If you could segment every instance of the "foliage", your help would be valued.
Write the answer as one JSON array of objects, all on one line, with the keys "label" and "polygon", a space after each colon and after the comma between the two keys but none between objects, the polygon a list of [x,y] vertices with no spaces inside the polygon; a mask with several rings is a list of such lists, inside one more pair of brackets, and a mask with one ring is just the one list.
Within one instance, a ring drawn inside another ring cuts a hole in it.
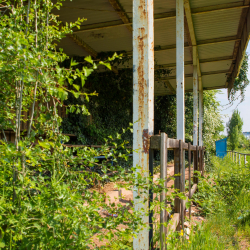
[{"label": "foliage", "polygon": [[240,139],[241,138],[243,137],[242,131],[243,121],[238,110],[235,110],[232,115],[232,116],[228,122],[227,125],[227,131],[229,139],[230,144],[229,145],[233,151],[234,150],[237,148],[238,148]]},{"label": "foliage", "polygon": [[250,185],[249,162],[247,168],[243,165],[236,164],[228,157],[221,159],[213,156],[211,160],[213,167],[212,171],[206,177],[200,178],[198,186],[199,192],[195,193],[193,201],[199,205],[201,215],[205,216],[205,221],[192,227],[188,240],[183,236],[184,232],[177,234],[171,235],[168,240],[168,249],[180,249],[191,250],[198,249],[202,250],[219,249],[239,249],[240,243],[242,239],[249,243],[250,213],[249,207],[250,203]]},{"label": "foliage", "polygon": [[[33,0],[12,2],[1,0],[0,33],[0,70],[1,88],[0,123],[2,134],[7,129],[15,131],[15,143],[7,142],[6,136],[0,142],[0,207],[1,211],[0,230],[0,248],[12,249],[97,249],[98,242],[103,244],[102,249],[126,249],[131,246],[131,239],[140,228],[145,226],[141,220],[141,214],[149,211],[135,211],[132,202],[123,206],[107,202],[108,197],[102,190],[103,185],[108,182],[112,182],[119,186],[130,190],[139,189],[141,195],[145,196],[144,202],[148,202],[148,191],[150,187],[157,196],[164,190],[163,186],[164,180],[156,180],[158,185],[154,185],[152,177],[146,178],[139,166],[135,169],[128,164],[120,164],[127,161],[130,150],[125,146],[129,143],[122,139],[124,134],[132,133],[131,126],[122,130],[123,134],[116,134],[105,139],[102,148],[96,149],[86,147],[78,148],[69,148],[64,144],[70,139],[62,134],[60,128],[62,120],[58,114],[59,107],[66,109],[67,113],[83,114],[88,115],[88,102],[96,93],[85,91],[85,83],[88,77],[99,67],[104,66],[111,69],[110,62],[118,60],[121,56],[114,55],[96,63],[89,57],[84,58],[84,63],[80,65],[74,59],[70,60],[67,68],[63,65],[67,57],[62,50],[58,50],[57,43],[67,34],[72,32],[72,28],[79,26],[84,19],[79,19],[76,23],[62,24],[52,12],[53,8],[60,8],[63,1]],[[151,211],[155,207],[162,207],[166,201],[160,202],[156,199],[151,205]],[[102,216],[101,209],[111,214],[117,214],[117,217]],[[77,103],[65,102],[73,96],[77,99]],[[21,126],[27,124],[26,129],[22,130]],[[99,161],[97,156],[102,156],[103,160]],[[169,200],[173,197],[168,196],[165,200]]]},{"label": "foliage", "polygon": [[239,76],[235,79],[233,87],[230,93],[229,98],[230,103],[232,103],[237,100],[240,99],[240,103],[244,101],[245,99],[245,93],[246,89],[249,84],[249,80],[247,75],[248,73],[248,58],[249,58],[247,54],[245,54],[241,67],[239,74]]},{"label": "foliage", "polygon": [[[70,114],[63,120],[62,127],[64,133],[75,134],[77,137],[76,141],[72,138],[71,142],[77,144],[101,144],[104,142],[104,138],[110,135],[114,135],[117,133],[121,133],[123,127],[127,127],[129,123],[133,122],[133,69],[126,67],[131,60],[131,57],[125,54],[122,58],[122,60],[115,60],[111,62],[111,64],[113,71],[102,69],[101,72],[94,72],[89,76],[84,89],[89,92],[96,92],[98,95],[92,97],[86,105],[91,115],[88,117],[74,114]],[[157,69],[155,72],[155,81],[161,76],[166,76],[170,73],[170,69]],[[77,103],[82,101],[71,96],[67,101],[67,103]],[[129,141],[130,145],[132,145],[132,134],[126,133],[123,138]],[[111,55],[109,52],[99,54],[100,57],[104,59]],[[156,113],[155,118],[158,114],[157,98],[156,97],[155,111]],[[81,62],[84,60],[80,57],[73,57],[76,61]],[[170,126],[173,127],[171,122],[169,122]],[[172,106],[169,106],[168,109],[169,111]],[[65,61],[66,65],[69,62]]]},{"label": "foliage", "polygon": [[220,134],[224,129],[222,118],[219,107],[220,107],[220,103],[216,100],[216,93],[219,91],[214,90],[212,91],[204,91],[204,95],[203,93],[204,99],[204,114],[203,121],[204,119],[203,126],[203,136],[204,146],[206,147],[206,151],[209,153],[215,153],[215,141],[221,139],[221,135]]}]

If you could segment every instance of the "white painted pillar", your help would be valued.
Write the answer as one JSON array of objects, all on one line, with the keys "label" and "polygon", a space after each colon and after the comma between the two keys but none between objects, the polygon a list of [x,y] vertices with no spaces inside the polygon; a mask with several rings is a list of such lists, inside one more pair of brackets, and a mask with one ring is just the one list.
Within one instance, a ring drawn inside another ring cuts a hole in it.
[{"label": "white painted pillar", "polygon": [[[185,142],[185,83],[184,60],[184,0],[176,0],[176,91],[177,113],[177,139]],[[180,191],[183,192],[185,191],[185,151],[183,149],[183,157],[178,158],[183,159],[183,163],[179,165],[180,167],[179,171],[181,175],[180,182]],[[181,210],[180,218],[183,223],[184,219],[184,203],[181,199],[181,207],[180,212]]]},{"label": "white painted pillar", "polygon": [[[133,149],[138,151],[133,151],[133,167],[137,168],[137,173],[141,174],[145,177],[149,177],[149,138],[154,132],[154,13],[153,0],[147,0],[143,1],[137,0],[133,0],[133,123],[134,121],[133,130]],[[133,250],[149,250],[149,233],[148,229],[149,219],[146,214],[148,211],[148,202],[144,203],[144,199],[149,199],[148,190],[142,190],[134,187],[134,192],[133,194],[136,210],[145,211],[142,217],[143,223],[146,227],[139,232],[133,242]],[[136,197],[141,197],[138,199],[134,198]]]},{"label": "white painted pillar", "polygon": [[[202,136],[203,136],[202,132],[203,126],[203,111],[204,113],[203,104],[203,90],[202,86],[200,86],[199,91],[199,146],[203,146],[203,140]],[[199,82],[201,82],[201,77],[199,77]]]},{"label": "white painted pillar", "polygon": [[197,65],[193,65],[193,145],[196,146],[198,145],[198,80]]},{"label": "white painted pillar", "polygon": [[177,99],[176,97],[177,103],[177,139],[185,141],[185,118],[184,114],[185,110],[184,111],[185,105],[185,98],[184,93],[185,95],[184,62],[184,0],[176,0],[176,91]]}]

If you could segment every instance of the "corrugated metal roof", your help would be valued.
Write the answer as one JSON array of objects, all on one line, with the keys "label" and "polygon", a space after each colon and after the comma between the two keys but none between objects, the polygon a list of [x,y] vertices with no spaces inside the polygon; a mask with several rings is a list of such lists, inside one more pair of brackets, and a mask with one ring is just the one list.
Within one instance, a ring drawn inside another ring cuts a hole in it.
[{"label": "corrugated metal roof", "polygon": [[237,35],[237,34],[239,23],[240,18],[242,10],[240,9],[229,9],[231,10],[223,11],[217,11],[210,13],[210,12],[202,14],[203,15],[194,15],[193,18],[194,27],[197,41],[202,40],[211,39],[221,37],[227,37]]},{"label": "corrugated metal roof", "polygon": [[[158,65],[165,64],[175,63],[176,61],[176,49],[170,49],[172,50],[160,51],[155,51],[155,59]],[[190,61],[192,60],[191,55],[189,48],[185,48],[184,52],[185,56],[185,61]]]},{"label": "corrugated metal roof", "polygon": [[210,89],[214,87],[214,88],[218,88],[218,87],[222,88],[222,83],[225,83],[227,79],[227,77],[226,73],[222,73],[224,74],[221,74],[202,76],[202,80],[203,86],[204,89],[208,88]]},{"label": "corrugated metal roof", "polygon": [[203,59],[207,59],[216,57],[233,56],[233,52],[235,44],[235,42],[225,42],[223,43],[222,43],[199,46],[198,47],[199,56],[200,60]]},{"label": "corrugated metal roof", "polygon": [[[203,75],[209,72],[220,71],[226,72],[242,59],[241,53],[237,58],[237,39],[242,38],[246,44],[246,38],[250,33],[249,28],[243,28],[244,36],[240,37],[238,35],[239,26],[245,23],[239,23],[247,9],[249,16],[250,16],[249,6],[242,6],[250,0],[189,0],[190,3],[195,34],[198,45],[198,51],[204,88],[225,87],[226,83],[226,73],[221,74]],[[132,47],[132,33],[124,24],[118,13],[116,13],[109,0],[72,0],[74,1],[66,0],[63,4],[61,10],[54,12],[60,16],[60,20],[67,22],[73,22],[79,17],[84,17],[88,19],[80,28],[85,30],[74,34],[97,52],[118,51],[128,51],[131,55]],[[175,73],[176,51],[175,47],[176,39],[176,25],[175,10],[176,0],[155,0],[154,5],[155,19],[155,60],[158,65],[171,65],[173,70],[169,82],[175,89],[175,81],[174,77]],[[192,48],[188,42],[189,31],[185,26],[185,63],[186,61],[185,72],[186,76],[185,83],[186,90],[192,90],[192,73],[193,69],[192,65]],[[67,37],[59,44],[67,54],[83,56],[87,55],[88,51]],[[120,5],[130,19],[129,22],[132,21],[132,0],[119,0]],[[155,88],[157,93],[169,93],[166,87],[160,81],[155,83]],[[244,51],[245,43],[240,48],[240,52]],[[132,59],[126,66],[132,67]]]},{"label": "corrugated metal roof", "polygon": [[63,4],[63,5],[60,10],[54,10],[54,13],[60,15],[59,19],[65,22],[75,22],[78,18],[78,17],[88,19],[82,24],[85,25],[91,24],[95,23],[111,21],[120,19],[119,15],[115,12],[109,1],[105,0],[83,0],[85,1],[80,0],[76,0],[70,1],[71,0],[66,0]]},{"label": "corrugated metal roof", "polygon": [[228,72],[232,63],[232,60],[228,60],[226,61],[210,62],[200,64],[201,68],[201,70],[203,73],[206,72],[210,72],[224,70],[228,70]]},{"label": "corrugated metal roof", "polygon": [[[175,11],[176,5],[176,1],[174,0],[169,0],[165,1],[159,0],[155,0],[154,3],[154,12],[155,14],[167,12]],[[132,18],[132,7],[133,1],[123,0],[119,0],[120,3],[123,8],[126,12],[129,17]]]},{"label": "corrugated metal roof", "polygon": [[84,56],[88,56],[88,54],[84,49],[80,47],[69,38],[67,37],[63,39],[62,39],[60,43],[59,44],[58,43],[59,47],[63,48],[63,50],[67,55]]},{"label": "corrugated metal roof", "polygon": [[239,1],[239,0],[210,0],[205,1],[203,0],[193,0],[189,2],[191,3],[190,4],[191,8],[198,8],[205,7],[209,5],[213,5],[224,4],[235,3],[239,3],[240,6],[241,4],[242,6],[243,2],[242,0]]}]

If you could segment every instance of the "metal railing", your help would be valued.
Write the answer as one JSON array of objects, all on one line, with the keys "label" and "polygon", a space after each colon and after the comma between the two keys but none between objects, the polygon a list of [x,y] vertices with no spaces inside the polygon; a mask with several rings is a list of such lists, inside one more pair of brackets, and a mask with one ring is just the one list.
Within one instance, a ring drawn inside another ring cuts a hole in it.
[{"label": "metal railing", "polygon": [[[174,189],[186,195],[184,196],[187,198],[182,200],[177,196],[174,201],[174,213],[171,220],[170,215],[166,210],[167,209],[162,210],[160,216],[160,239],[161,249],[163,250],[167,249],[166,243],[166,239],[167,235],[170,231],[180,231],[181,225],[184,230],[184,217],[186,214],[186,202],[191,199],[193,195],[197,189],[198,180],[198,176],[196,171],[200,171],[202,176],[204,173],[204,147],[196,146],[191,145],[191,143],[186,143],[181,140],[174,139],[168,138],[167,134],[161,132],[161,135],[155,135],[150,138],[150,149],[151,155],[154,150],[160,150],[160,178],[165,179],[164,188],[167,188],[167,165],[168,151],[173,149],[174,153]],[[188,154],[188,167],[189,171],[188,180],[188,191],[186,194],[185,185],[186,180],[185,175],[185,150]],[[162,191],[160,198],[161,202],[165,202],[163,201],[166,200],[166,192]],[[192,158],[193,160],[193,175],[192,177],[191,168]],[[151,226],[151,231],[150,236],[153,237],[152,233],[153,231],[153,226]],[[189,210],[189,218],[191,218],[191,207]],[[169,203],[170,202],[166,202],[166,209]],[[167,227],[165,226],[167,221],[169,222]],[[193,184],[191,187],[192,179],[193,177]],[[153,195],[151,192],[151,197],[153,200]],[[153,247],[151,244],[151,250]],[[149,220],[151,223],[152,219]]]},{"label": "metal railing", "polygon": [[[243,153],[234,151],[227,151],[227,153],[231,158],[232,156],[232,159],[234,162],[239,164],[240,166],[241,164],[241,156],[245,157],[244,158],[244,165],[246,168],[247,162],[247,161],[246,157],[249,156],[250,156],[250,154]],[[238,153],[238,157],[237,156]],[[238,160],[236,159],[238,158]]]}]

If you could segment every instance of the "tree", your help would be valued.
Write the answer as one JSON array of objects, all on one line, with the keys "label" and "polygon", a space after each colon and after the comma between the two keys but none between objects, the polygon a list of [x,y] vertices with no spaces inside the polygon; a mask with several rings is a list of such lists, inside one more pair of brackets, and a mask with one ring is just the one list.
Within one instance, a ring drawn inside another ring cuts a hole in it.
[{"label": "tree", "polygon": [[[68,68],[61,66],[62,62],[69,57],[57,48],[57,43],[68,34],[73,33],[72,28],[77,28],[84,19],[68,24],[63,24],[53,12],[54,8],[60,9],[62,0],[29,0],[15,1],[1,0],[0,7],[0,125],[1,132],[4,136],[0,143],[0,205],[1,209],[0,232],[0,248],[7,249],[82,249],[97,248],[92,237],[104,237],[115,240],[121,236],[129,238],[141,226],[140,217],[127,211],[116,212],[114,207],[105,203],[106,194],[90,189],[106,181],[113,181],[124,176],[130,176],[131,181],[137,180],[131,176],[133,172],[125,174],[125,169],[118,165],[118,160],[128,158],[128,150],[123,149],[125,142],[120,140],[118,134],[116,140],[109,141],[98,151],[92,148],[74,149],[68,148],[63,145],[69,139],[60,132],[61,118],[58,113],[58,107],[63,106],[70,112],[88,114],[86,103],[92,94],[84,92],[83,87],[88,76],[101,64],[111,69],[109,62],[119,57],[116,54],[97,64],[89,57],[85,57],[80,70],[76,68],[77,64],[73,59]],[[103,218],[99,212],[100,208],[105,209],[109,213],[120,213],[117,221],[111,222],[109,217]],[[65,101],[70,93],[76,98],[83,97],[83,103],[65,105]],[[129,233],[114,229],[124,221],[131,223]],[[7,129],[15,133],[15,143],[8,142],[5,133]],[[106,157],[101,164],[96,158],[99,154]],[[112,142],[115,146],[112,150],[108,147]],[[27,124],[26,130],[21,130],[23,124]],[[101,230],[105,227],[105,236]],[[112,156],[114,164],[109,160]],[[75,79],[79,80],[77,85]],[[122,153],[122,149],[127,153]]]},{"label": "tree", "polygon": [[242,133],[243,121],[238,110],[235,110],[232,115],[232,116],[227,124],[227,131],[230,144],[231,149],[234,150],[237,148],[238,148],[240,139],[242,137]]}]

